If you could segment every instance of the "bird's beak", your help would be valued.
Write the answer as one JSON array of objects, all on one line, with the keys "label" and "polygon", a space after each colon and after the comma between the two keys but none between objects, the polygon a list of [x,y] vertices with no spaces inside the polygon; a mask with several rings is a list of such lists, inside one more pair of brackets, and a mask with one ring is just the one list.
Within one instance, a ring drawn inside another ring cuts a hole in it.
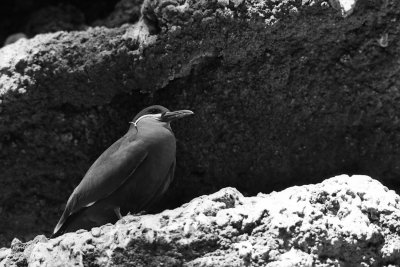
[{"label": "bird's beak", "polygon": [[176,119],[179,119],[193,114],[195,113],[189,110],[177,110],[179,111],[165,112],[161,115],[161,121],[168,122],[170,122]]}]

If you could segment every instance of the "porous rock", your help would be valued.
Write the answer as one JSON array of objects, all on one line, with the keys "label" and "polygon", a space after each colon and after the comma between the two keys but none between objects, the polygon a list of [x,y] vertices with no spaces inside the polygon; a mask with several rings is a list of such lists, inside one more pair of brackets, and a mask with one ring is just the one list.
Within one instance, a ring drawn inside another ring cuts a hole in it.
[{"label": "porous rock", "polygon": [[269,194],[259,194],[253,197],[245,197],[234,188],[225,188],[211,195],[199,197],[174,210],[167,210],[159,214],[138,216],[130,215],[124,217],[114,225],[108,225],[88,231],[69,233],[54,239],[37,238],[26,245],[14,245],[2,261],[3,266],[17,266],[16,262],[26,261],[25,266],[201,266],[375,266],[391,266],[400,264],[400,240],[399,236],[400,198],[393,190],[389,190],[379,182],[367,176],[352,176],[342,175],[325,180],[318,184],[292,187],[282,191]]},{"label": "porous rock", "polygon": [[345,16],[345,17],[351,14],[356,6],[357,0],[329,0],[329,1],[333,7],[341,11],[343,16]]},{"label": "porous rock", "polygon": [[197,115],[172,125],[177,138],[177,157],[176,178],[165,198],[157,208],[177,206],[197,196],[228,186],[236,187],[245,194],[254,194],[259,191],[268,192],[297,184],[314,183],[338,173],[361,173],[377,177],[392,189],[400,189],[400,122],[399,117],[400,79],[398,70],[400,39],[400,1],[357,1],[350,14],[345,17],[327,1],[286,0],[282,1],[210,1],[152,0],[143,2],[143,20],[116,28],[95,27],[82,31],[48,33],[14,43],[0,50],[0,214],[0,242],[8,245],[14,236],[25,241],[40,233],[50,233],[60,216],[68,197],[94,160],[127,130],[130,121],[139,110],[151,104],[162,104],[171,109],[192,109]]}]

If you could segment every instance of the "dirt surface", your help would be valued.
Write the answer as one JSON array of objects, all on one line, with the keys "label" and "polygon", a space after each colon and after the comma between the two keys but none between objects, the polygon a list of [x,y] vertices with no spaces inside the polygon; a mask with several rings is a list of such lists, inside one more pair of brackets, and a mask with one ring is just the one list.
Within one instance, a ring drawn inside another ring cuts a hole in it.
[{"label": "dirt surface", "polygon": [[87,231],[81,230],[76,233],[69,233],[55,239],[48,239],[43,236],[38,236],[32,241],[25,243],[15,239],[10,249],[0,251],[0,266],[112,266],[201,266],[205,267],[234,266],[360,266],[396,266],[400,264],[400,239],[398,235],[400,211],[400,197],[393,191],[367,176],[356,176],[350,177],[343,175],[326,180],[320,184],[289,188],[283,191],[246,198],[234,188],[225,188],[214,194],[197,198],[177,209],[165,211],[157,215],[127,216],[123,218],[114,225],[107,225]]},{"label": "dirt surface", "polygon": [[344,13],[330,2],[312,1],[174,1],[145,1],[143,20],[136,24],[112,28],[97,27],[79,31],[45,34],[7,46],[0,50],[0,217],[0,244],[7,246],[14,236],[26,241],[38,234],[51,232],[69,195],[93,161],[128,129],[128,123],[139,110],[151,104],[162,104],[171,109],[190,109],[197,113],[195,117],[172,125],[178,141],[176,179],[163,202],[156,211],[166,207],[175,207],[201,194],[214,192],[226,186],[236,187],[246,195],[282,189],[289,186],[315,182],[339,173],[358,173],[374,176],[392,189],[400,189],[399,110],[399,21],[400,3],[396,1],[358,1],[352,13]]}]

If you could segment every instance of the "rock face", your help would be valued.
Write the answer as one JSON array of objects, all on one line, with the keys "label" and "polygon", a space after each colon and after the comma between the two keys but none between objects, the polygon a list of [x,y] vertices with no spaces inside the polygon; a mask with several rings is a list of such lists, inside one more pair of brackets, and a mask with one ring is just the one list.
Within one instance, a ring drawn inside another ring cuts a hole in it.
[{"label": "rock face", "polygon": [[[125,132],[134,114],[149,104],[162,104],[171,109],[192,109],[197,117],[173,125],[178,140],[176,180],[160,207],[175,207],[201,194],[210,193],[227,186],[237,187],[243,193],[269,192],[297,184],[311,183],[339,173],[361,173],[377,177],[393,189],[399,189],[400,162],[399,107],[399,23],[400,1],[349,1],[350,5],[345,5],[340,1],[305,1],[296,0],[274,1],[236,0],[187,1],[156,0],[143,2],[143,18],[139,23],[110,29],[102,27],[90,28],[84,31],[60,32],[40,35],[28,40],[22,40],[0,49],[0,238],[5,245],[15,236],[27,240],[39,233],[50,233],[58,218],[69,195],[97,156]],[[137,17],[122,15],[121,21],[130,21]],[[110,26],[119,19],[110,18]]]},{"label": "rock face", "polygon": [[343,175],[326,180],[320,184],[291,187],[283,191],[269,194],[259,194],[254,197],[245,197],[234,188],[225,188],[214,194],[199,197],[175,210],[168,210],[156,215],[126,216],[114,225],[107,225],[100,228],[94,228],[89,232],[82,230],[49,240],[42,236],[38,236],[32,241],[25,244],[15,240],[10,248],[0,259],[2,266],[161,266],[242,266],[396,266],[400,264],[400,240],[399,236],[400,198],[393,190],[389,190],[376,180],[366,176],[351,176]]}]

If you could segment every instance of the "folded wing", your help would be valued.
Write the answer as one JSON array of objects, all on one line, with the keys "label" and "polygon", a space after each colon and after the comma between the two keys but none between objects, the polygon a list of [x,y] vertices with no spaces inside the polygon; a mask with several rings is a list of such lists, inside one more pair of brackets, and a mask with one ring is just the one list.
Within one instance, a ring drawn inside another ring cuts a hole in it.
[{"label": "folded wing", "polygon": [[147,150],[145,144],[138,140],[133,140],[127,141],[125,136],[124,136],[107,149],[94,163],[87,172],[82,180],[70,196],[63,214],[54,230],[56,234],[66,221],[68,217],[85,207],[91,206],[95,202],[108,196],[124,183],[129,176],[135,171],[146,158],[147,154]]}]

